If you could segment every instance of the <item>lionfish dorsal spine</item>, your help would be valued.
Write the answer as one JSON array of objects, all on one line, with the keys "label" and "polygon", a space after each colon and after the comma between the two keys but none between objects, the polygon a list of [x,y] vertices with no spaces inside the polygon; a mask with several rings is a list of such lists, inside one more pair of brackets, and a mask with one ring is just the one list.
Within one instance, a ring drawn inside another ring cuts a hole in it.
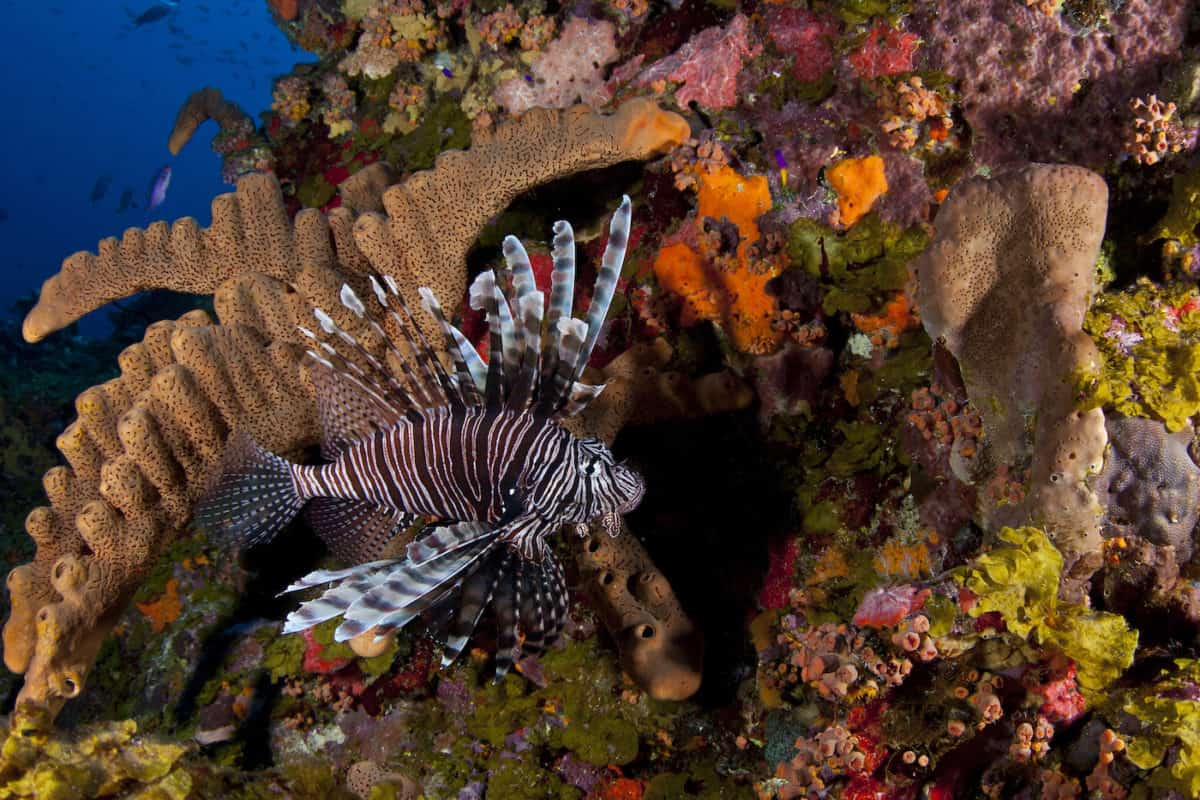
[{"label": "lionfish dorsal spine", "polygon": [[457,383],[464,405],[477,406],[483,403],[482,395],[486,384],[487,367],[475,349],[461,332],[448,321],[434,293],[428,287],[421,287],[418,291],[423,307],[439,324],[443,333],[445,350],[449,353],[457,374]]},{"label": "lionfish dorsal spine", "polygon": [[[311,360],[322,368],[348,382],[349,385],[376,403],[385,406],[389,403],[389,391],[366,377],[362,370],[340,356],[332,346],[325,342],[320,341],[315,333],[302,326],[296,326],[302,334],[313,339],[320,350],[310,349],[305,352]],[[415,407],[415,400],[401,389],[399,398],[405,407]],[[317,400],[323,399],[319,395]],[[338,359],[336,364],[333,359]]]},{"label": "lionfish dorsal spine", "polygon": [[576,381],[582,376],[603,327],[620,275],[629,238],[631,217],[631,201],[628,195],[624,195],[621,203],[611,219],[608,238],[588,311],[586,326],[587,335],[577,357],[573,377]]},{"label": "lionfish dorsal spine", "polygon": [[396,298],[408,324],[401,323],[397,318],[399,326],[418,362],[437,385],[441,387],[442,394],[451,405],[456,405],[461,398],[460,390],[454,377],[446,372],[438,356],[426,338],[421,326],[417,324],[414,316],[399,288],[395,278],[385,274],[384,279],[390,291]]},{"label": "lionfish dorsal spine", "polygon": [[508,269],[512,276],[511,286],[512,298],[511,303],[520,353],[519,365],[512,377],[507,407],[515,409],[525,409],[534,397],[535,383],[539,368],[545,299],[544,294],[537,289],[535,277],[528,254],[519,239],[510,235],[503,240],[503,251]]},{"label": "lionfish dorsal spine", "polygon": [[427,405],[451,404],[457,393],[441,366],[440,362],[421,332],[395,279],[390,275],[384,275],[383,280],[399,311],[387,299],[389,294],[377,290],[376,295],[387,310],[416,363],[421,375],[419,380],[414,378],[422,387],[427,399]]},{"label": "lionfish dorsal spine", "polygon": [[396,380],[392,372],[353,337],[343,331],[339,333],[342,338],[349,341],[360,356],[378,373],[383,375],[392,389],[406,397],[409,403],[415,407],[428,405],[433,402],[423,382],[418,379],[407,360],[394,345],[391,339],[375,317],[369,313],[361,300],[348,284],[343,284],[339,293],[339,298],[344,306],[367,325],[382,341],[386,351],[396,360],[411,389],[411,395],[405,386]]},{"label": "lionfish dorsal spine", "polygon": [[[425,383],[417,375],[409,361],[395,345],[392,339],[374,315],[369,313],[365,306],[348,284],[344,284],[340,293],[343,304],[367,324],[384,345],[386,352],[390,354],[403,374],[416,397],[416,404],[425,406],[435,402],[425,387]],[[404,323],[390,307],[376,277],[372,274],[369,279],[376,298],[382,308],[389,313],[399,328],[404,329]],[[410,352],[416,352],[413,343],[409,340]]]},{"label": "lionfish dorsal spine", "polygon": [[[353,358],[349,358],[327,342],[320,342],[320,347],[327,354],[324,358],[310,351],[310,355],[324,366],[341,374],[383,402],[393,399],[408,408],[418,408],[417,401],[393,375],[350,334],[337,325],[330,315],[318,306],[313,312],[323,332],[335,336],[349,347],[352,352],[370,367],[374,374],[370,374]],[[302,334],[308,329],[300,328]]]},{"label": "lionfish dorsal spine", "polygon": [[539,410],[546,415],[554,410],[553,406],[561,391],[557,380],[561,334],[559,320],[572,317],[575,269],[575,245],[572,226],[565,221],[558,221],[553,226],[551,289],[550,302],[545,321],[545,334],[542,349],[540,377]]}]

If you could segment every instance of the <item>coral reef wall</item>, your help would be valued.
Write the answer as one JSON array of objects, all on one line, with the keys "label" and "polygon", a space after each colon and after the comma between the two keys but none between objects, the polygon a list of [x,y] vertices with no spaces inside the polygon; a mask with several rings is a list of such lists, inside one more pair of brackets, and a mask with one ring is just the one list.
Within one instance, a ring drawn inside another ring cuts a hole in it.
[{"label": "coral reef wall", "polygon": [[[30,508],[27,542],[4,517],[12,564],[3,651],[16,704],[0,758],[0,786],[11,797],[88,795],[496,798],[711,798],[1190,797],[1200,795],[1200,440],[1200,193],[1197,5],[1187,0],[813,0],[549,3],[442,0],[272,0],[262,6],[291,41],[320,59],[274,79],[273,104],[256,118],[206,86],[162,125],[173,153],[217,123],[212,145],[235,192],[214,199],[212,225],[157,222],[67,258],[16,328],[0,328],[0,355],[36,381],[0,380],[8,507]],[[634,198],[628,255],[588,376],[609,386],[571,430],[602,439],[647,478],[643,505],[624,519],[558,537],[571,597],[563,642],[490,683],[490,624],[456,664],[439,668],[439,646],[417,626],[365,647],[335,641],[332,623],[285,637],[278,621],[294,606],[274,595],[306,569],[341,564],[300,524],[281,542],[239,554],[186,525],[231,430],[246,429],[275,452],[311,461],[320,426],[296,328],[320,305],[376,352],[381,343],[336,300],[343,282],[364,294],[369,271],[395,275],[407,295],[430,285],[481,352],[489,332],[462,296],[471,275],[495,263],[503,235],[520,235],[541,288],[550,282],[552,222],[571,220],[579,246],[578,309],[604,246],[603,222],[622,193]],[[125,311],[121,346],[78,339],[71,323],[111,302],[161,288],[196,294],[202,306],[145,327]],[[42,440],[67,422],[69,386],[86,386],[56,444],[67,467]]]}]

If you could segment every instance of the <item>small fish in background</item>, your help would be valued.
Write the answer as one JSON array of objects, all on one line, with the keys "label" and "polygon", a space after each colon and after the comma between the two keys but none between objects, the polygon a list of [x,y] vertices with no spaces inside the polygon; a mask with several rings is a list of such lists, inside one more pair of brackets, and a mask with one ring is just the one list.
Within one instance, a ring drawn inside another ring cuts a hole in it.
[{"label": "small fish in background", "polygon": [[119,198],[117,213],[123,213],[132,208],[136,208],[137,205],[134,199],[134,188],[126,186]]},{"label": "small fish in background", "polygon": [[103,174],[97,178],[90,193],[90,200],[93,205],[99,202],[106,194],[112,181],[112,176],[108,174]]},{"label": "small fish in background", "polygon": [[126,11],[132,19],[132,23],[135,28],[160,21],[168,16],[172,13],[174,6],[157,3],[140,14],[136,15],[127,8]]},{"label": "small fish in background", "polygon": [[172,171],[170,165],[164,165],[156,175],[151,184],[147,202],[147,210],[153,210],[164,202],[166,198],[166,194],[171,180]]}]

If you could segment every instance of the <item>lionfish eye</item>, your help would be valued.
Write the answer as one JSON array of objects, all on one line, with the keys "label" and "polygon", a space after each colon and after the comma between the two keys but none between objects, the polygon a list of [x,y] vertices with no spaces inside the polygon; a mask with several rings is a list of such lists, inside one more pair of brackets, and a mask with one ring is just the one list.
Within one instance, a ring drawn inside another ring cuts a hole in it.
[{"label": "lionfish eye", "polygon": [[584,468],[585,475],[589,477],[593,477],[599,472],[599,459],[595,458],[590,458]]}]

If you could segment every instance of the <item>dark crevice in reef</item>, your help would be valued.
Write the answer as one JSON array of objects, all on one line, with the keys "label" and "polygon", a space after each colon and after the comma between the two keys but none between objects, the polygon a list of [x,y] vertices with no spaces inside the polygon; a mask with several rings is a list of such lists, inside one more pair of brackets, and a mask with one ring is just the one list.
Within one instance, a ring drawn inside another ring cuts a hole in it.
[{"label": "dark crevice in reef", "polygon": [[[279,592],[298,577],[311,571],[325,552],[324,545],[301,520],[286,527],[271,541],[245,551],[239,558],[249,574],[245,588],[239,596],[237,604],[226,617],[213,625],[200,648],[200,655],[177,702],[171,711],[176,726],[181,727],[189,723],[197,711],[196,701],[206,683],[221,672],[224,660],[243,634],[246,625],[262,619],[280,620],[296,605],[292,595],[278,596]],[[257,678],[253,703],[250,713],[240,726],[238,740],[244,743],[242,766],[249,769],[268,766],[271,762],[268,729],[271,709],[280,691],[264,669]],[[237,557],[231,547],[229,557]]]},{"label": "dark crevice in reef", "polygon": [[614,449],[620,458],[628,458],[644,473],[649,489],[640,507],[628,517],[630,528],[640,537],[654,561],[669,580],[683,608],[703,632],[705,639],[704,682],[696,701],[711,708],[733,701],[739,683],[753,670],[754,658],[744,622],[756,610],[755,601],[767,567],[767,541],[784,533],[789,519],[789,498],[767,459],[754,408],[743,412],[630,428],[621,433]]},{"label": "dark crevice in reef", "polygon": [[[553,223],[559,220],[571,220],[578,246],[577,261],[579,267],[587,267],[590,261],[584,257],[585,241],[592,233],[606,232],[610,215],[623,194],[632,194],[637,183],[645,177],[645,166],[639,162],[627,162],[600,169],[585,171],[535,187],[515,198],[506,210],[491,220],[481,233],[467,256],[468,274],[473,276],[500,259],[500,245],[506,235],[514,235],[530,248],[549,248]],[[645,221],[648,209],[634,206],[634,224]],[[576,279],[584,286],[590,285],[582,269]]]}]

